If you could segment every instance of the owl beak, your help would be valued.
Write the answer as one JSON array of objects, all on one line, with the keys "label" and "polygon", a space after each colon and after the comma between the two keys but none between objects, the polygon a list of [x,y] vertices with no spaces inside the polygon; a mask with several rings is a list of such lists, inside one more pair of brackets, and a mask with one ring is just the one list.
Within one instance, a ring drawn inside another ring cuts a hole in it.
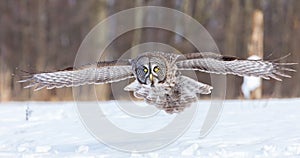
[{"label": "owl beak", "polygon": [[152,88],[154,84],[153,75],[151,72],[149,75],[149,79],[151,82],[151,83]]},{"label": "owl beak", "polygon": [[153,82],[153,74],[151,73],[150,72],[149,77],[150,81]]}]

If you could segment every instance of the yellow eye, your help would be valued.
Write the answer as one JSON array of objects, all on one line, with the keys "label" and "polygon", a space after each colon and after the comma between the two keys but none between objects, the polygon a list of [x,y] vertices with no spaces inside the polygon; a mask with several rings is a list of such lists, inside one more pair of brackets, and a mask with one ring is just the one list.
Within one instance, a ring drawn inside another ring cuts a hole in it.
[{"label": "yellow eye", "polygon": [[143,69],[144,72],[148,72],[148,69],[146,68]]},{"label": "yellow eye", "polygon": [[159,71],[159,67],[154,67],[153,71],[155,72]]}]

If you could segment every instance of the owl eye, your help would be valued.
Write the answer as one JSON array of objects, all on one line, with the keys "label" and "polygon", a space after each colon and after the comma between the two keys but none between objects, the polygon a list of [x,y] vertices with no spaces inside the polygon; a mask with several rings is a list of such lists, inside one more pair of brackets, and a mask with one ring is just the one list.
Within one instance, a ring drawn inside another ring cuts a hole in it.
[{"label": "owl eye", "polygon": [[143,70],[146,74],[148,71],[148,70],[145,66]]},{"label": "owl eye", "polygon": [[153,69],[154,73],[155,72],[159,71],[159,67],[157,66],[156,65]]}]

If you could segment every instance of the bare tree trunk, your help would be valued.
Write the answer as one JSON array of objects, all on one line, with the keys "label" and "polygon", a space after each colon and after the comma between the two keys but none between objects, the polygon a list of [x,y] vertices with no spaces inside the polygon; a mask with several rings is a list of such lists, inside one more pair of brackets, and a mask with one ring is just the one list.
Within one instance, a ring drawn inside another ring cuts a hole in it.
[{"label": "bare tree trunk", "polygon": [[[299,63],[300,56],[299,48],[300,48],[299,44],[300,38],[300,12],[299,5],[300,7],[300,2],[299,0],[295,0],[294,3],[288,4],[291,5],[294,7],[293,12],[294,10],[293,15],[296,15],[291,18],[292,24],[292,31],[291,29],[292,34],[292,38],[290,38],[291,48],[293,52],[291,52],[293,61],[291,62],[297,62]],[[300,63],[299,65],[298,63],[297,67],[295,66],[297,73],[293,74],[293,77],[291,83],[289,84],[290,86],[286,86],[286,89],[290,90],[291,85],[293,87],[295,88],[292,88],[291,97],[300,97],[300,86],[299,82],[300,78]]]},{"label": "bare tree trunk", "polygon": [[256,55],[262,58],[263,56],[263,15],[262,11],[258,10],[256,10],[253,12],[252,19],[252,31],[249,43],[248,44],[248,54],[249,56],[254,55]]},{"label": "bare tree trunk", "polygon": [[[229,4],[227,4],[231,6],[230,11],[228,15],[228,18],[225,24],[225,33],[224,50],[226,55],[231,55],[236,56],[237,49],[237,45],[238,29],[239,25],[238,24],[238,20],[240,12],[239,4],[240,2],[235,0],[231,0]],[[237,78],[234,76],[227,75],[227,87],[236,87],[237,84],[236,83]],[[232,89],[227,89],[226,96],[228,98],[235,98],[237,88],[230,88]]]},{"label": "bare tree trunk", "polygon": [[[96,1],[94,2],[96,9],[95,13],[91,19],[94,21],[100,21],[105,19],[107,15],[106,1],[104,0],[99,0],[101,1]],[[109,100],[111,95],[110,86],[107,84],[100,84],[102,85],[97,85],[96,90],[97,94],[102,94],[97,96],[99,100]],[[98,41],[101,43],[103,43],[106,41],[107,33],[106,27],[102,28],[101,29],[101,34],[100,32],[99,37]],[[91,23],[93,23],[92,21]]]},{"label": "bare tree trunk", "polygon": [[[36,7],[34,11],[37,15],[37,19],[35,23],[36,31],[36,46],[35,44],[36,49],[37,59],[35,67],[38,70],[45,70],[46,64],[47,52],[47,28],[46,30],[47,24],[47,14],[46,10],[47,6],[47,1],[41,0],[42,1],[37,1],[37,3],[32,5],[35,7]],[[33,99],[40,100],[46,100],[50,99],[51,92],[44,89],[44,90],[39,91],[39,93],[33,93]]]},{"label": "bare tree trunk", "polygon": [[[142,29],[136,29],[138,30],[134,30],[133,37],[133,39],[131,45],[133,47],[141,42],[142,33]],[[139,10],[135,12],[135,18],[134,23],[135,21],[135,26],[138,27],[142,26],[143,22],[143,11],[141,11]],[[139,53],[139,49],[133,49],[133,51],[131,53],[131,57],[136,57],[138,54]],[[136,0],[135,3],[135,7],[138,7],[143,5],[143,1],[139,0]]]},{"label": "bare tree trunk", "polygon": [[5,61],[2,60],[1,53],[0,55],[0,73],[1,77],[0,84],[0,101],[9,101],[11,98],[11,75],[10,71],[8,71],[9,69]]},{"label": "bare tree trunk", "polygon": [[[176,33],[177,32],[183,34],[183,37],[185,37],[189,32],[190,22],[191,24],[190,20],[186,19],[181,20],[183,21],[176,21],[175,26]],[[191,46],[189,41],[185,40],[180,36],[178,35],[174,35],[176,36],[173,36],[174,41],[175,41],[174,45],[176,45],[176,48],[180,49],[178,50],[183,50],[187,52],[190,52]],[[192,16],[192,12],[193,8],[192,5],[193,1],[191,0],[183,0],[181,4],[180,9],[182,12],[191,16]]]},{"label": "bare tree trunk", "polygon": [[[248,55],[250,56],[255,55],[261,58],[262,60],[263,56],[263,15],[262,11],[258,10],[254,10],[253,14],[252,15],[252,23],[251,34],[250,39],[248,43]],[[251,92],[251,98],[254,99],[258,99],[262,97],[262,87],[260,84],[260,86]],[[260,83],[262,82],[260,78]]]}]

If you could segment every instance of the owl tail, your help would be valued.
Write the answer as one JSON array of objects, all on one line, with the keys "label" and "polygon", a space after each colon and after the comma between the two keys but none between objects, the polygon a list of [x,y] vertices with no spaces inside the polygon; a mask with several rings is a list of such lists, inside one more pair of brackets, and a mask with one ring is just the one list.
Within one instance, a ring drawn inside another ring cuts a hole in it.
[{"label": "owl tail", "polygon": [[164,105],[157,106],[162,109],[163,109],[168,113],[177,113],[182,111],[186,108],[190,106],[192,103],[197,102],[198,99],[197,94],[210,94],[211,92],[212,87],[206,84],[197,81],[185,76],[181,76],[177,79],[179,80],[176,85],[175,84],[174,91],[170,95],[166,95],[166,97]]},{"label": "owl tail", "polygon": [[136,81],[133,82],[124,88],[124,90],[128,91],[132,91],[134,92],[134,96],[138,98],[143,98],[149,104],[155,105],[158,108],[164,110],[168,113],[177,113],[183,111],[185,108],[190,106],[190,105],[198,100],[197,94],[210,94],[211,92],[212,87],[206,84],[197,81],[185,76],[181,76],[177,78],[177,81],[174,87],[165,93],[157,93],[154,91],[147,88],[143,87]]}]

